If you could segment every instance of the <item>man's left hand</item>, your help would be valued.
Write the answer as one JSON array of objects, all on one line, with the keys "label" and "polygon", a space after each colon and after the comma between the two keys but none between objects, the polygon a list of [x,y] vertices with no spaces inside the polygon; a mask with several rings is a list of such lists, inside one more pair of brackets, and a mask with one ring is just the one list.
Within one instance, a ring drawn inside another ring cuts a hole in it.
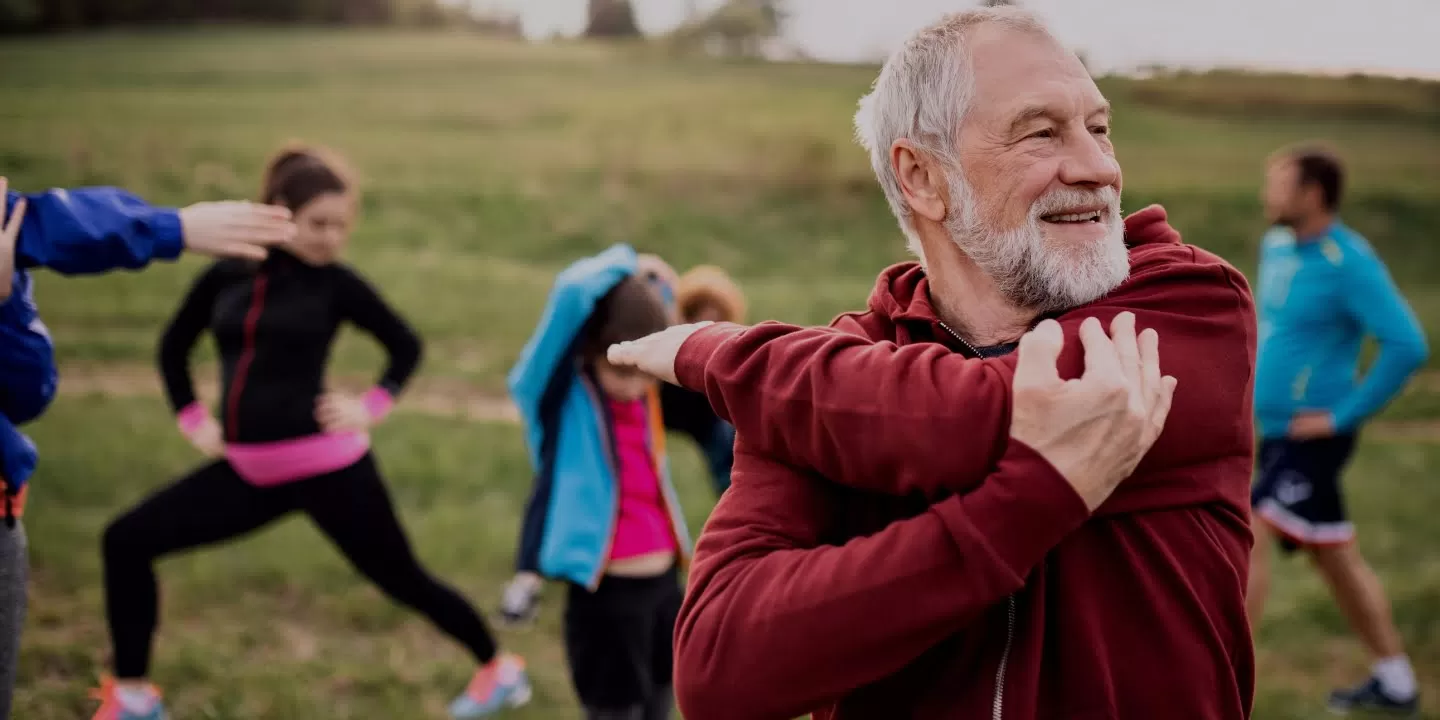
[{"label": "man's left hand", "polygon": [[1311,440],[1332,437],[1335,433],[1335,425],[1333,416],[1329,412],[1321,411],[1302,411],[1293,417],[1288,430],[1288,436],[1295,440]]},{"label": "man's left hand", "polygon": [[667,383],[678,385],[675,369],[675,363],[680,349],[686,340],[697,331],[713,323],[707,321],[698,323],[675,325],[664,330],[636,340],[613,345],[608,349],[607,358],[610,363],[617,366],[634,368]]}]

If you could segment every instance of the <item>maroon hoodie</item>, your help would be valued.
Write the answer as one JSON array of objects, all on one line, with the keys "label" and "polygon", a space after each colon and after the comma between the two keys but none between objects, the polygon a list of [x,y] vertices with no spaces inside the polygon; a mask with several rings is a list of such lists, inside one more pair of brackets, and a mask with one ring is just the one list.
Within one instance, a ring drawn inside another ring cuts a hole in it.
[{"label": "maroon hoodie", "polygon": [[739,432],[732,481],[700,539],[677,631],[676,689],[686,720],[784,720],[808,712],[834,720],[857,718],[1247,718],[1253,690],[1253,654],[1244,601],[1249,556],[1248,491],[1253,448],[1250,408],[1255,338],[1253,303],[1243,276],[1216,256],[1182,243],[1157,206],[1126,218],[1132,276],[1108,297],[1059,317],[1066,336],[1060,375],[1077,378],[1084,369],[1077,325],[1092,315],[1106,321],[1124,309],[1160,333],[1162,369],[1181,380],[1165,432],[1131,478],[1091,517],[1068,483],[1031,449],[1008,439],[1010,388],[1016,356],[976,360],[940,326],[920,267],[900,264],[882,274],[867,312],[841,316],[828,331],[767,323],[748,329],[721,324],[694,334],[681,349],[676,368],[681,384],[702,391]]}]

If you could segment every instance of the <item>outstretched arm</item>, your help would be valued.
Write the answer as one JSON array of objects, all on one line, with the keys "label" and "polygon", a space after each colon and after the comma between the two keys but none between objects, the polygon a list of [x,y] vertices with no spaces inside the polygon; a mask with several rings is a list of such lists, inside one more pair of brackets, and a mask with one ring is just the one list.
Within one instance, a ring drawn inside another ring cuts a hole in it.
[{"label": "outstretched arm", "polygon": [[288,209],[241,202],[201,202],[180,210],[152,206],[131,193],[112,187],[57,189],[26,195],[8,190],[4,178],[0,178],[0,192],[4,193],[7,216],[23,203],[27,211],[10,254],[19,269],[46,267],[66,275],[96,274],[118,269],[139,269],[157,260],[173,260],[185,249],[218,257],[263,258],[267,247],[288,242],[295,232]]},{"label": "outstretched arm", "polygon": [[[933,342],[902,347],[836,330],[766,323],[751,328],[718,323],[695,332],[674,353],[674,381],[705,393],[718,414],[731,422],[753,451],[814,470],[831,481],[862,489],[893,494],[920,493],[932,499],[974,488],[992,469],[1004,450],[1011,406],[1009,387],[1015,369],[1015,356],[986,360],[967,358]],[[1192,458],[1210,441],[1232,444],[1234,410],[1240,406],[1249,376],[1246,347],[1254,344],[1253,307],[1244,277],[1216,257],[1196,258],[1193,250],[1179,245],[1164,249],[1165,260],[1136,267],[1130,280],[1106,299],[1059,317],[1067,342],[1058,364],[1062,378],[1078,378],[1084,366],[1077,330],[1085,318],[1096,317],[1107,325],[1120,311],[1133,311],[1139,327],[1158,329],[1164,370],[1191,390],[1179,394],[1172,430],[1160,439],[1167,456],[1177,461]],[[942,474],[916,458],[947,458]],[[1219,387],[1215,377],[1235,377],[1237,387]],[[1218,345],[1233,349],[1224,354],[1213,351]]]},{"label": "outstretched arm", "polygon": [[75,275],[100,273],[119,268],[138,269],[155,260],[173,260],[184,250],[182,226],[177,209],[152,207],[136,196],[116,188],[84,188],[71,190],[57,189],[23,196],[16,192],[6,192],[7,206],[13,207],[23,199],[28,206],[15,249],[15,261],[20,268],[47,267],[63,274]]}]

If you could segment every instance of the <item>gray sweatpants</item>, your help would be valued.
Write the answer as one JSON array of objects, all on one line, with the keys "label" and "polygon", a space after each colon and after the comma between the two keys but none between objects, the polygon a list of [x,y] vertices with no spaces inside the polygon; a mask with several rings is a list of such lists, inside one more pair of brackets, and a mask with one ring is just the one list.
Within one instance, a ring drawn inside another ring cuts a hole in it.
[{"label": "gray sweatpants", "polygon": [[23,525],[18,519],[14,528],[7,528],[0,520],[0,720],[10,720],[13,692],[16,679],[21,635],[27,610],[27,590],[29,570],[28,544]]}]

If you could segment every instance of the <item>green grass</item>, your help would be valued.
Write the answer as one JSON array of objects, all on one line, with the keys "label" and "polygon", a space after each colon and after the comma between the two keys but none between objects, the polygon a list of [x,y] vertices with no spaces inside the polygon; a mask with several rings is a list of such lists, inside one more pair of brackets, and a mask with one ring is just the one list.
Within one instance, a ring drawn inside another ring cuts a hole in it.
[{"label": "green grass", "polygon": [[[227,546],[162,560],[158,565],[164,602],[153,672],[178,718],[247,719],[439,717],[474,669],[466,653],[413,614],[392,604],[353,572],[331,545],[301,516],[293,516],[267,530]],[[94,710],[84,691],[107,661],[109,646],[103,616],[98,544],[102,528],[116,513],[199,464],[199,458],[174,431],[159,398],[118,400],[94,396],[63,399],[35,429],[34,437],[46,450],[43,473],[34,486],[29,526],[34,568],[31,615],[24,640],[17,719],[72,720]],[[474,424],[403,414],[377,433],[377,452],[419,557],[435,572],[484,608],[494,608],[500,586],[511,570],[519,513],[528,492],[528,464],[518,427]],[[538,629],[502,636],[503,644],[526,655],[537,684],[537,698],[519,718],[565,718],[573,706],[558,632],[560,591],[551,588]],[[685,448],[671,454],[690,521],[697,529],[711,505],[698,454]],[[77,428],[90,429],[83,445],[74,442]]]},{"label": "green grass", "polygon": [[[758,317],[816,324],[863,303],[878,268],[904,258],[903,244],[851,133],[850,118],[874,68],[717,62],[663,57],[652,50],[574,45],[530,47],[453,34],[236,30],[6,40],[0,53],[0,168],[17,188],[120,183],[159,203],[254,195],[265,154],[290,137],[327,144],[349,155],[365,180],[364,212],[350,257],[422,331],[430,345],[424,377],[496,392],[536,319],[553,273],[578,256],[623,240],[663,254],[679,268],[710,261],[735,271]],[[1215,75],[1101,82],[1116,108],[1116,141],[1126,174],[1127,208],[1162,202],[1188,240],[1218,251],[1249,273],[1262,227],[1257,198],[1263,157],[1281,144],[1318,137],[1338,144],[1352,163],[1353,184],[1345,214],[1382,252],[1433,337],[1440,331],[1440,291],[1432,284],[1440,259],[1440,128],[1435,121],[1436,84]],[[166,603],[155,672],[181,718],[437,717],[468,671],[463,654],[420,621],[381,600],[300,520],[234,545],[161,564]],[[108,399],[64,397],[34,433],[45,452],[29,521],[36,566],[16,717],[43,720],[83,716],[86,689],[106,661],[98,572],[98,536],[107,519],[194,463],[157,398]],[[422,558],[488,608],[508,570],[528,473],[517,429],[401,414],[379,433],[379,453]],[[1387,583],[1429,696],[1440,697],[1440,543],[1431,517],[1440,502],[1440,447],[1390,442],[1370,434],[1349,483],[1365,548]],[[71,280],[42,276],[37,295],[66,365],[148,366],[161,327],[202,262],[191,259],[137,273]],[[1260,630],[1259,718],[1311,718],[1326,688],[1361,671],[1361,655],[1308,567],[1283,563],[1269,620]],[[540,630],[503,639],[532,658],[540,695],[526,718],[561,718],[572,712],[552,601]],[[696,529],[711,499],[693,449],[677,443],[678,472]],[[1394,419],[1426,421],[1440,417],[1440,393],[1433,382],[1406,395],[1389,412]],[[352,332],[337,351],[337,371],[348,376],[373,374],[380,354]]]}]

